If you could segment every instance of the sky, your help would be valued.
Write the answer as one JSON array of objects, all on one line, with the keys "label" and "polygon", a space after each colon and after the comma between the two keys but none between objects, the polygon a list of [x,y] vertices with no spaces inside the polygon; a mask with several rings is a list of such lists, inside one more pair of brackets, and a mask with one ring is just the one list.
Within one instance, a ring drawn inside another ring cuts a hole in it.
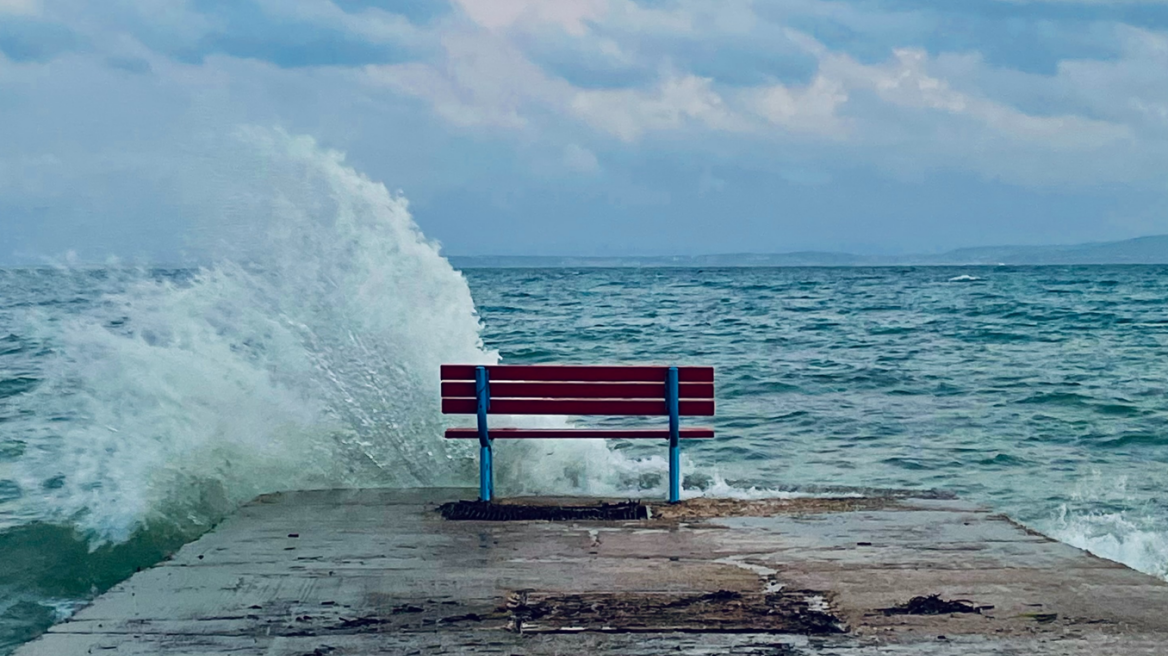
[{"label": "sky", "polygon": [[274,128],[344,153],[349,165],[406,197],[422,231],[454,255],[642,255],[829,250],[871,254],[928,253],[979,245],[1074,243],[1168,233],[1168,0],[395,0],[0,0],[0,264],[40,263],[63,257],[171,262],[191,257],[193,216],[223,206],[213,175],[233,160],[227,142],[244,127]]}]

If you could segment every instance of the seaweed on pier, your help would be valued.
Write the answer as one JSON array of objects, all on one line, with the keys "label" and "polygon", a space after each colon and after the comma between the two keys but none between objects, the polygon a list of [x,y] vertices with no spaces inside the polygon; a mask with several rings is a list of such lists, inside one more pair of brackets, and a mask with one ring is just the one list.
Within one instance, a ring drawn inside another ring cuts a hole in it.
[{"label": "seaweed on pier", "polygon": [[648,507],[636,501],[576,506],[572,505],[547,505],[501,504],[482,501],[462,501],[445,503],[437,509],[446,520],[509,521],[525,521],[542,520],[546,521],[615,520],[643,520],[649,518]]},{"label": "seaweed on pier", "polygon": [[726,590],[708,593],[683,595],[631,593],[541,594],[530,591],[512,592],[498,611],[510,613],[511,620],[507,628],[516,633],[573,633],[587,631],[609,633],[672,632],[685,633],[754,633],[758,632],[815,635],[839,634],[847,631],[843,621],[831,613],[824,593],[807,590],[792,591],[779,594],[744,593]]},{"label": "seaweed on pier", "polygon": [[878,609],[886,615],[935,615],[957,613],[973,613],[980,614],[984,607],[976,606],[965,600],[945,600],[938,594],[914,597],[907,602],[890,608]]}]

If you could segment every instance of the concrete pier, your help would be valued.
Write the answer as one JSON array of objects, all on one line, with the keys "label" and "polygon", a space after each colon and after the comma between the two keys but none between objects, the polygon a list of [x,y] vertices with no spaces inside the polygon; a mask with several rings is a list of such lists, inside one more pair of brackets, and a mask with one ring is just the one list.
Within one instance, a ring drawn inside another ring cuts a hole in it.
[{"label": "concrete pier", "polygon": [[891,654],[1168,654],[1168,584],[1044,537],[968,503],[950,500],[874,498],[772,500],[753,502],[694,500],[675,506],[654,504],[648,521],[447,521],[434,511],[441,502],[474,498],[474,490],[296,491],[260,497],[171,559],[132,577],[16,653],[20,656],[65,656],[73,654],[262,654],[272,656],[339,656],[353,654],[745,654],[760,656]]}]

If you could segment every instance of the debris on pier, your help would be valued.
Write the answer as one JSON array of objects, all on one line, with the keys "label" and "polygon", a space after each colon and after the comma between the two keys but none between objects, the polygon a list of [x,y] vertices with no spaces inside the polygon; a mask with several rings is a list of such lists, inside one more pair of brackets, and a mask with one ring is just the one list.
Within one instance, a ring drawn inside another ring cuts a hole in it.
[{"label": "debris on pier", "polygon": [[911,655],[968,656],[992,653],[1149,656],[1168,654],[1168,584],[1035,533],[973,504],[949,499],[885,495],[753,500],[691,499],[678,504],[586,499],[506,499],[493,504],[503,515],[448,521],[436,509],[442,506],[470,515],[488,512],[480,505],[455,502],[473,496],[472,489],[386,490],[292,491],[262,496],[162,564],[138,573],[16,652],[16,656],[69,656],[73,654],[275,656],[393,654],[656,656],[664,653],[811,656]]},{"label": "debris on pier", "polygon": [[907,602],[890,608],[879,609],[886,615],[936,615],[956,613],[979,613],[984,609],[992,609],[992,606],[977,606],[966,600],[943,600],[940,595],[934,594],[932,595],[914,597]]},{"label": "debris on pier", "polygon": [[779,633],[805,635],[826,635],[844,633],[844,623],[829,612],[823,592],[802,590],[768,594],[720,590],[715,592],[696,594],[594,593],[590,594],[554,595],[525,592],[518,596],[519,601],[509,604],[512,617],[509,627],[513,631],[535,633],[596,631],[608,633],[672,631],[698,633]]},{"label": "debris on pier", "polygon": [[484,501],[467,501],[463,500],[443,504],[437,508],[443,518],[449,520],[496,521],[590,521],[641,520],[650,518],[648,506],[636,501],[609,503],[603,502],[578,505],[564,505],[560,504],[546,505],[513,503],[503,504]]}]

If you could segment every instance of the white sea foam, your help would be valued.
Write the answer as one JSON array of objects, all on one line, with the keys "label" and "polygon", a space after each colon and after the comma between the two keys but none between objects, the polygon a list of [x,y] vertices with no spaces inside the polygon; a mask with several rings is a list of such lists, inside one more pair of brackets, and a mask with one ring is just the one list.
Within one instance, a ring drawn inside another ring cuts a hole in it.
[{"label": "white sea foam", "polygon": [[1048,532],[1052,537],[1106,559],[1117,561],[1135,569],[1168,581],[1168,534],[1145,525],[1144,521],[1130,517],[1122,513],[1103,513],[1080,515],[1069,514],[1064,510]]},{"label": "white sea foam", "polygon": [[963,274],[958,276],[952,277],[947,280],[950,282],[970,282],[979,281],[983,278],[967,274]]},{"label": "white sea foam", "polygon": [[88,602],[84,600],[62,599],[41,600],[39,603],[52,609],[53,613],[54,621],[59,622],[66,620],[73,616],[77,611],[82,609]]},{"label": "white sea foam", "polygon": [[1128,480],[1124,477],[1109,481],[1097,472],[1083,480],[1073,492],[1068,503],[1062,504],[1053,518],[1047,522],[1038,524],[1038,528],[1052,537],[1101,557],[1118,562],[1151,575],[1168,580],[1168,532],[1164,532],[1163,514],[1142,504],[1133,505],[1133,497],[1128,491]]},{"label": "white sea foam", "polygon": [[[258,494],[279,489],[350,486],[475,485],[477,445],[441,439],[446,420],[438,413],[438,368],[443,362],[494,363],[499,357],[482,346],[479,321],[466,282],[421,233],[409,213],[406,200],[346,166],[340,154],[320,149],[312,140],[265,130],[246,130],[225,165],[236,178],[194,193],[209,209],[200,234],[214,247],[214,261],[186,282],[161,281],[142,273],[95,309],[76,316],[30,316],[28,327],[56,350],[44,372],[45,381],[26,401],[33,410],[20,428],[30,446],[14,465],[14,477],[25,491],[20,512],[23,518],[70,522],[102,539],[121,540],[146,521],[170,520],[198,527]],[[639,485],[645,471],[665,463],[629,460],[597,440],[500,444],[497,483],[501,492],[615,493]]]}]

